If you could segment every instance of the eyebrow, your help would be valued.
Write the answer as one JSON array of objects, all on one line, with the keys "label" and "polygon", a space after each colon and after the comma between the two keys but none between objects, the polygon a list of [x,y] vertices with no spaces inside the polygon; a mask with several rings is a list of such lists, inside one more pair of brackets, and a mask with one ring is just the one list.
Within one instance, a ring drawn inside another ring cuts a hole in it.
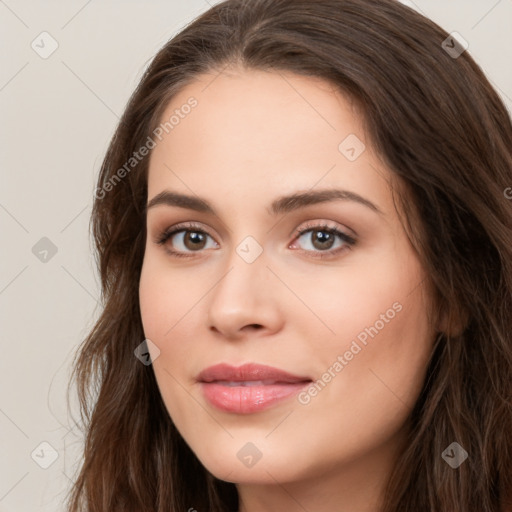
[{"label": "eyebrow", "polygon": [[[310,205],[339,200],[356,202],[367,207],[380,215],[384,215],[382,211],[372,202],[353,192],[339,189],[326,189],[323,190],[300,192],[278,198],[271,203],[270,207],[267,211],[272,215],[276,216],[282,213],[286,213],[303,208]],[[204,199],[179,193],[164,190],[152,198],[147,205],[146,211],[158,205],[163,205],[179,207],[212,214],[217,216],[217,214],[212,206]]]}]

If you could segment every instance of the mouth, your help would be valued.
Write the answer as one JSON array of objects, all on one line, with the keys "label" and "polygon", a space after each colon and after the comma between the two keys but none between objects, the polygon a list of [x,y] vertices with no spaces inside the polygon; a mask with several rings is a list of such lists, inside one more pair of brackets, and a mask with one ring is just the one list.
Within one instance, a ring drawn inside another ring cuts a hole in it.
[{"label": "mouth", "polygon": [[247,364],[237,368],[226,364],[221,364],[207,368],[200,373],[197,379],[200,384],[204,396],[211,405],[224,412],[239,414],[248,414],[265,410],[293,396],[313,381],[308,377],[294,375],[279,369],[267,366],[255,364]]},{"label": "mouth", "polygon": [[259,386],[280,385],[295,384],[288,382],[281,382],[273,380],[261,380],[257,381],[212,381],[208,383],[214,383],[230,387],[235,387],[239,386],[244,387]]}]

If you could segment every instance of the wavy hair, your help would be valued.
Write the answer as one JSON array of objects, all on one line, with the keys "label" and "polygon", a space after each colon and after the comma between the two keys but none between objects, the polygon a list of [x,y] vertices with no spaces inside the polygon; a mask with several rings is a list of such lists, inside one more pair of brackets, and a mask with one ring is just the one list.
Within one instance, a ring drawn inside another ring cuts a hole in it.
[{"label": "wavy hair", "polygon": [[[416,511],[443,512],[508,512],[512,510],[512,186],[512,128],[510,116],[501,99],[467,51],[455,58],[443,43],[450,35],[430,20],[394,0],[228,0],[211,7],[165,44],[152,60],[127,105],[104,158],[98,179],[90,225],[102,289],[102,312],[76,354],[70,386],[76,381],[84,439],[83,462],[68,496],[68,512],[177,512],[193,508],[213,512],[237,512],[238,496],[235,484],[219,480],[205,469],[177,431],[163,403],[151,366],[140,364],[133,352],[145,337],[140,316],[138,289],[146,238],[147,173],[149,157],[144,158],[128,171],[125,164],[157,128],[164,110],[176,93],[203,73],[219,73],[229,66],[268,71],[286,71],[327,80],[360,106],[371,143],[405,192],[398,194],[404,225],[433,286],[437,314],[449,312],[450,325],[434,344],[423,388],[411,415],[407,444],[389,477],[382,512]],[[455,470],[442,460],[442,451],[455,440],[470,454],[468,460]]]}]

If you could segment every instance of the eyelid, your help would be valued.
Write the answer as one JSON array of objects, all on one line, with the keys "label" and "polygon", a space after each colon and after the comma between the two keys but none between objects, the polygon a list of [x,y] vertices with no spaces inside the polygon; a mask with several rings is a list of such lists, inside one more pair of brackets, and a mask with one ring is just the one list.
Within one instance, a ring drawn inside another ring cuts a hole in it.
[{"label": "eyelid", "polygon": [[342,234],[345,237],[352,240],[355,244],[357,238],[357,234],[352,230],[348,228],[344,228],[338,224],[333,221],[325,220],[319,219],[321,220],[309,221],[304,224],[300,225],[298,228],[294,229],[291,235],[296,237],[301,235],[308,231],[313,230],[319,230],[323,229],[338,232]]},{"label": "eyelid", "polygon": [[191,231],[197,231],[205,233],[213,239],[213,235],[206,229],[200,224],[193,221],[186,221],[171,226],[165,229],[158,233],[154,239],[154,242],[158,244],[163,244],[165,240],[169,238],[178,232],[190,230]]},{"label": "eyelid", "polygon": [[343,253],[351,250],[357,244],[357,238],[348,234],[340,227],[336,223],[333,225],[329,224],[333,221],[318,220],[313,222],[309,222],[294,231],[295,236],[292,243],[288,247],[294,244],[297,239],[308,233],[315,231],[320,231],[329,232],[343,241],[342,246],[335,249],[331,249],[324,251],[314,251],[302,249],[298,249],[299,253],[304,254],[317,259],[326,259],[335,260]]}]

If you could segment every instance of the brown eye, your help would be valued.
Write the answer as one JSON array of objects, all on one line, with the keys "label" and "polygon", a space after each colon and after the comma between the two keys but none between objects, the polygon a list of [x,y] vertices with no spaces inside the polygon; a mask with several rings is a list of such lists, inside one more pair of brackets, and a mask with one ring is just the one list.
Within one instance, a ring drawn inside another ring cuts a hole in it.
[{"label": "brown eye", "polygon": [[[304,252],[310,253],[315,257],[327,257],[336,255],[340,251],[348,249],[357,242],[354,238],[344,233],[336,228],[325,225],[307,225],[304,229],[298,230],[296,241],[303,240],[300,244]],[[293,245],[298,245],[295,241]]]},{"label": "brown eye", "polygon": [[[194,252],[198,253],[207,248],[214,248],[218,246],[211,236],[202,229],[193,225],[178,225],[163,232],[155,241],[159,245],[163,245],[168,253],[174,256],[190,256]],[[212,245],[208,246],[208,238],[212,240]]]},{"label": "brown eye", "polygon": [[203,249],[205,245],[207,235],[205,233],[197,231],[186,231],[182,242],[185,247],[190,250]]},{"label": "brown eye", "polygon": [[183,229],[175,231],[169,235],[166,245],[171,246],[170,250],[173,252],[197,252],[207,248],[207,244],[209,235],[203,231],[194,229]]},{"label": "brown eye", "polygon": [[317,249],[321,250],[330,249],[334,242],[336,236],[332,233],[328,232],[324,230],[312,230],[311,233],[311,241],[313,246]]}]

